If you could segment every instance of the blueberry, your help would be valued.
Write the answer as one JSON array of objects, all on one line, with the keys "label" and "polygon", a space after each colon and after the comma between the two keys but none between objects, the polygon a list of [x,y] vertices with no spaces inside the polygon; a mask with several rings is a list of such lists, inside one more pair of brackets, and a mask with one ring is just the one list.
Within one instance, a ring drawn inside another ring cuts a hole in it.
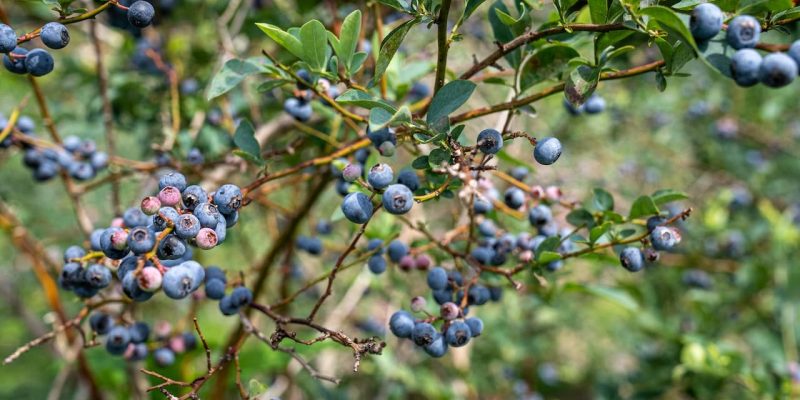
[{"label": "blueberry", "polygon": [[78,181],[86,181],[92,179],[95,175],[95,171],[89,163],[83,162],[75,162],[68,168],[68,172],[71,177]]},{"label": "blueberry", "polygon": [[249,288],[242,286],[234,288],[230,296],[232,304],[239,308],[249,305],[253,301],[253,296],[252,292]]},{"label": "blueberry", "polygon": [[375,239],[370,239],[367,246],[367,251],[374,251],[373,255],[374,254],[377,255],[381,255],[384,253],[383,244],[384,244],[383,240],[378,238],[373,238]]},{"label": "blueberry", "polygon": [[59,166],[54,162],[46,160],[40,163],[40,164],[34,172],[33,176],[35,180],[42,182],[42,181],[46,181],[51,179],[57,175],[59,171]]},{"label": "blueberry", "polygon": [[506,190],[504,196],[504,200],[506,205],[511,208],[516,210],[520,208],[525,202],[525,193],[520,189],[516,187],[511,187]]},{"label": "blueberry", "polygon": [[104,266],[97,264],[90,264],[85,270],[83,276],[84,281],[91,287],[100,289],[109,286],[111,281],[112,277],[110,270]]},{"label": "blueberry", "polygon": [[147,342],[150,334],[150,329],[149,325],[143,322],[136,322],[129,327],[130,342],[135,344]]},{"label": "blueberry", "polygon": [[99,335],[103,335],[107,334],[114,325],[114,321],[109,315],[102,313],[95,313],[91,315],[89,320],[90,326],[93,331]]},{"label": "blueberry", "polygon": [[43,76],[51,72],[54,67],[54,61],[51,55],[45,49],[34,49],[27,53],[25,60],[25,67],[30,75],[38,77]]},{"label": "blueberry", "polygon": [[462,347],[468,343],[471,337],[471,333],[470,328],[465,322],[459,321],[455,321],[450,324],[447,330],[445,336],[448,345],[455,347]]},{"label": "blueberry", "polygon": [[529,210],[528,217],[530,224],[536,227],[541,227],[546,225],[552,221],[552,212],[550,208],[544,205],[538,205]]},{"label": "blueberry", "polygon": [[787,53],[799,66],[800,64],[800,40],[796,40],[798,41],[793,42],[790,47]]},{"label": "blueberry", "polygon": [[226,228],[230,228],[234,226],[235,226],[238,221],[239,217],[239,215],[238,211],[235,212],[226,214],[222,214],[223,217],[225,221],[225,224]]},{"label": "blueberry", "polygon": [[385,142],[389,142],[396,145],[397,141],[396,135],[394,131],[387,127],[381,129],[373,132],[367,127],[366,135],[376,148]]},{"label": "blueberry", "polygon": [[304,250],[310,254],[315,255],[320,255],[323,251],[323,245],[321,240],[317,237],[299,236],[296,242],[298,249]]},{"label": "blueberry", "polygon": [[487,219],[483,221],[478,225],[478,230],[482,237],[493,237],[496,235],[497,229],[495,225],[492,220]]},{"label": "blueberry", "polygon": [[790,57],[783,53],[771,53],[764,57],[759,69],[759,80],[767,86],[777,88],[785,86],[791,83],[798,74],[798,64]]},{"label": "blueberry", "polygon": [[131,229],[128,235],[128,239],[127,243],[131,251],[135,254],[144,254],[150,251],[154,248],[156,241],[155,233],[146,227],[138,227]]},{"label": "blueberry", "polygon": [[229,316],[237,313],[239,309],[232,301],[232,298],[229,296],[225,296],[221,298],[219,304],[219,308],[223,315]]},{"label": "blueberry", "polygon": [[519,166],[520,167],[515,167],[510,170],[510,175],[515,179],[519,181],[524,181],[528,175],[529,174],[529,170],[525,167]]},{"label": "blueberry", "polygon": [[43,43],[48,47],[52,49],[60,49],[66,47],[70,40],[70,36],[66,26],[57,22],[51,22],[44,25],[41,29],[41,34],[40,36]]},{"label": "blueberry", "polygon": [[393,179],[393,172],[390,166],[386,164],[377,164],[371,168],[367,176],[367,180],[370,185],[375,189],[382,189],[390,185]]},{"label": "blueberry", "polygon": [[182,332],[181,337],[184,343],[184,346],[186,350],[191,350],[197,347],[197,339],[193,333],[186,331],[188,332]]},{"label": "blueberry", "polygon": [[653,231],[657,227],[667,222],[668,220],[666,217],[658,215],[659,216],[655,216],[648,218],[646,224],[648,231]]},{"label": "blueberry", "polygon": [[145,266],[135,278],[140,289],[146,292],[155,292],[162,287],[163,279],[163,275],[156,267],[150,266]]},{"label": "blueberry", "polygon": [[222,299],[225,295],[226,283],[223,281],[217,278],[208,280],[205,284],[205,292],[207,297],[211,299],[218,300]]},{"label": "blueberry", "polygon": [[363,176],[363,167],[359,164],[347,164],[342,171],[342,179],[347,182],[354,182],[359,178]]},{"label": "blueberry", "polygon": [[398,338],[410,338],[415,326],[415,321],[412,315],[405,311],[401,310],[395,312],[391,317],[389,321],[389,327],[391,332]]},{"label": "blueberry", "polygon": [[755,50],[746,48],[737,51],[733,56],[731,60],[730,69],[732,77],[739,86],[746,87],[753,86],[759,82],[759,70],[762,63],[762,56]]},{"label": "blueberry", "polygon": [[416,102],[429,96],[430,94],[430,88],[422,82],[414,82],[408,94],[410,102]]},{"label": "blueberry", "polygon": [[185,254],[187,250],[187,246],[186,242],[175,235],[166,235],[158,244],[157,257],[162,260],[174,260],[181,259]]},{"label": "blueberry", "polygon": [[484,327],[483,321],[476,317],[473,317],[465,319],[465,323],[467,324],[470,329],[471,337],[476,337],[481,335]]},{"label": "blueberry", "polygon": [[369,198],[364,194],[360,192],[355,192],[347,195],[344,199],[341,208],[345,217],[350,221],[357,224],[363,224],[369,220],[373,212],[373,207]]},{"label": "blueberry", "polygon": [[562,146],[559,140],[553,137],[547,137],[538,141],[534,149],[534,157],[537,162],[543,165],[550,165],[556,162],[562,154]]},{"label": "blueberry", "polygon": [[126,360],[133,361],[142,361],[147,357],[148,353],[148,348],[146,344],[142,343],[138,343],[131,346],[126,350],[125,354]]},{"label": "blueberry", "polygon": [[706,41],[717,35],[722,28],[723,20],[723,14],[719,7],[710,3],[704,3],[695,7],[692,11],[690,19],[690,30],[693,37],[699,41]]},{"label": "blueberry", "polygon": [[124,277],[122,280],[122,286],[124,294],[133,300],[137,302],[141,302],[149,300],[154,294],[154,292],[149,292],[142,289],[139,285],[137,277],[134,276],[134,274],[129,272]]},{"label": "blueberry", "polygon": [[689,269],[683,273],[682,278],[683,284],[692,288],[707,290],[711,289],[713,286],[713,280],[705,271],[697,269]]},{"label": "blueberry", "polygon": [[407,213],[413,207],[413,196],[408,187],[398,184],[392,184],[387,187],[382,196],[382,204],[388,213],[398,215]]},{"label": "blueberry", "polygon": [[152,5],[146,1],[142,0],[138,0],[129,6],[127,14],[127,19],[132,26],[139,28],[143,28],[150,25],[155,15],[155,11]]},{"label": "blueberry", "polygon": [[[174,364],[176,359],[175,353],[171,349],[164,347],[156,349],[153,353],[153,358],[157,365],[164,367],[170,366]],[[145,1],[139,1],[140,4]]]},{"label": "blueberry", "polygon": [[175,226],[174,230],[177,236],[183,239],[195,238],[199,232],[202,227],[199,220],[195,215],[189,214],[182,214],[177,218],[175,222]]},{"label": "blueberry", "polygon": [[217,224],[220,221],[221,217],[224,224],[224,218],[222,218],[220,214],[216,205],[209,203],[205,202],[200,204],[194,209],[193,214],[197,218],[199,222],[201,227],[208,228],[215,228]]},{"label": "blueberry", "polygon": [[213,231],[217,239],[217,246],[225,241],[227,233],[227,223],[224,217],[221,214],[218,218],[218,222],[215,227]]},{"label": "blueberry", "polygon": [[237,186],[232,184],[225,184],[216,191],[213,196],[213,201],[220,213],[229,214],[238,211],[242,204],[243,196],[241,189]]},{"label": "blueberry", "polygon": [[448,348],[447,343],[443,335],[437,332],[436,332],[431,342],[423,347],[424,351],[430,356],[435,358],[439,358],[443,356],[447,353]]},{"label": "blueberry", "polygon": [[482,305],[486,303],[490,300],[490,295],[489,290],[485,286],[479,285],[474,285],[469,288],[468,295],[468,303],[476,305]]},{"label": "blueberry", "polygon": [[[36,168],[42,163],[43,159],[42,155],[40,151],[36,149],[29,149],[25,151],[23,158],[23,164],[31,168]],[[10,136],[6,138],[9,146],[11,145]],[[0,143],[0,147],[2,147],[2,143]]]},{"label": "blueberry", "polygon": [[92,154],[89,159],[89,163],[93,169],[97,172],[104,169],[108,166],[109,161],[109,157],[107,153],[103,152],[97,152]]},{"label": "blueberry", "polygon": [[360,148],[362,149],[358,149],[354,154],[354,157],[358,163],[363,164],[365,164],[369,156],[370,152],[369,150],[365,148]]},{"label": "blueberry", "polygon": [[15,49],[17,45],[17,36],[14,30],[9,26],[4,24],[0,24],[0,53],[8,53]]},{"label": "blueberry", "polygon": [[167,270],[163,278],[162,287],[165,294],[172,299],[182,299],[189,295],[194,289],[196,285],[192,271],[180,264],[179,266],[173,267]]},{"label": "blueberry", "polygon": [[473,201],[473,209],[475,213],[480,214],[485,214],[493,210],[493,204],[486,199],[476,196]]},{"label": "blueberry", "polygon": [[503,146],[503,139],[501,134],[497,130],[491,129],[485,129],[479,133],[477,140],[477,148],[485,154],[494,154],[500,151]]},{"label": "blueberry", "polygon": [[205,269],[205,281],[208,282],[214,279],[220,280],[224,283],[227,282],[225,271],[218,267],[214,266],[210,266]]},{"label": "blueberry", "polygon": [[196,290],[205,280],[205,270],[200,263],[192,260],[188,260],[181,264],[182,267],[187,268],[191,272],[193,283],[192,291]]},{"label": "blueberry", "polygon": [[623,249],[620,255],[620,261],[622,266],[627,270],[631,272],[636,272],[642,269],[644,265],[644,259],[643,254],[639,248],[633,247],[627,247]]},{"label": "blueberry", "polygon": [[294,97],[290,97],[284,101],[284,110],[295,119],[301,122],[305,122],[311,119],[312,113],[312,108],[310,103],[299,99]]},{"label": "blueberry", "polygon": [[757,19],[748,15],[741,15],[732,19],[728,24],[726,36],[726,40],[729,45],[735,49],[752,48],[758,43],[761,31],[761,25]]},{"label": "blueberry", "polygon": [[443,268],[439,267],[435,267],[428,272],[427,277],[427,283],[430,288],[435,291],[439,290],[443,290],[448,287],[448,281],[447,272]]},{"label": "blueberry", "polygon": [[395,239],[388,245],[387,252],[390,260],[395,263],[399,262],[402,257],[408,254],[409,249],[404,243],[399,240]]},{"label": "blueberry", "polygon": [[64,255],[64,263],[68,262],[73,259],[77,259],[81,258],[86,255],[86,251],[82,247],[78,246],[70,246],[65,250]]},{"label": "blueberry", "polygon": [[603,98],[596,94],[592,94],[586,101],[584,105],[583,104],[584,109],[587,114],[596,114],[600,113],[604,110],[606,106],[606,102]]},{"label": "blueberry", "polygon": [[494,250],[488,247],[476,247],[471,251],[471,256],[479,263],[483,265],[490,265],[491,261],[494,256]]},{"label": "blueberry", "polygon": [[336,184],[336,192],[342,196],[346,196],[350,193],[349,191],[350,183],[344,180],[338,180]]},{"label": "blueberry", "polygon": [[180,215],[178,211],[171,207],[160,207],[159,212],[152,217],[152,224],[155,230],[158,232],[162,231],[167,228],[169,222],[175,223]]},{"label": "blueberry", "polygon": [[410,169],[403,169],[398,175],[397,179],[397,183],[404,185],[414,192],[419,189],[420,185],[419,177],[417,176],[416,172]]},{"label": "blueberry", "polygon": [[114,355],[122,355],[125,351],[130,341],[130,336],[129,331],[126,327],[117,325],[112,327],[107,334],[106,343],[106,348],[108,352]]},{"label": "blueberry", "polygon": [[434,327],[434,326],[429,323],[425,322],[419,322],[414,324],[411,334],[411,338],[414,343],[419,346],[426,346],[432,343],[438,334],[439,334]]},{"label": "blueberry", "polygon": [[653,230],[650,236],[650,239],[654,249],[659,250],[669,250],[676,246],[680,242],[681,238],[680,234],[676,229],[671,227],[659,226]]},{"label": "blueberry", "polygon": [[577,107],[572,104],[568,99],[564,98],[563,103],[564,107],[570,115],[575,116],[580,115],[584,110],[584,104],[581,104],[583,105]]},{"label": "blueberry", "polygon": [[121,232],[125,232],[120,228],[113,227],[106,229],[100,239],[101,249],[106,257],[113,259],[122,259],[128,254],[128,250],[122,250],[115,248],[112,242],[112,236]]},{"label": "blueberry", "polygon": [[204,164],[205,158],[201,150],[193,147],[188,152],[186,158],[187,162],[191,165],[195,165],[195,166]]},{"label": "blueberry", "polygon": [[311,75],[306,69],[301,69],[296,72],[296,74],[299,79],[296,85],[298,89],[302,90],[311,89],[307,84],[313,84],[313,79]]},{"label": "blueberry", "polygon": [[[28,72],[25,61],[27,59],[24,57],[20,57],[10,58],[8,53],[3,56],[3,63],[5,68],[9,71],[16,74],[25,74]],[[12,55],[25,56],[29,53],[27,49],[20,47],[16,47],[9,53]]]},{"label": "blueberry", "polygon": [[545,266],[546,269],[551,272],[555,272],[563,267],[563,260],[558,260],[550,262],[546,265]]},{"label": "blueberry", "polygon": [[332,233],[333,228],[331,222],[326,220],[320,220],[316,222],[315,230],[316,232],[321,235],[327,235],[331,233]]},{"label": "blueberry", "polygon": [[181,194],[182,203],[184,208],[191,211],[195,209],[199,204],[208,202],[208,194],[203,188],[198,185],[190,185],[183,190]]},{"label": "blueberry", "polygon": [[386,271],[387,266],[385,258],[381,255],[376,254],[370,257],[367,264],[369,269],[373,274],[379,275]]},{"label": "blueberry", "polygon": [[181,193],[187,186],[186,177],[182,174],[178,172],[169,172],[161,177],[159,180],[159,190],[161,190],[168,186],[176,187]]}]

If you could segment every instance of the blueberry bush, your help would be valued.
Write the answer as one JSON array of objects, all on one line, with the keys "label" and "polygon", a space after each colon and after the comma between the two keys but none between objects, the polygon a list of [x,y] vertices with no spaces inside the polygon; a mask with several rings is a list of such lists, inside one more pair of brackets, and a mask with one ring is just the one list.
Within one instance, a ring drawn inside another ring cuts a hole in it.
[{"label": "blueberry bush", "polygon": [[800,8],[788,0],[634,2],[626,0],[372,0],[368,1],[194,0],[45,0],[0,3],[0,166],[0,285],[4,364],[2,398],[520,398],[793,398],[800,395],[798,271],[794,266],[800,239],[800,126],[794,84],[800,64]]}]

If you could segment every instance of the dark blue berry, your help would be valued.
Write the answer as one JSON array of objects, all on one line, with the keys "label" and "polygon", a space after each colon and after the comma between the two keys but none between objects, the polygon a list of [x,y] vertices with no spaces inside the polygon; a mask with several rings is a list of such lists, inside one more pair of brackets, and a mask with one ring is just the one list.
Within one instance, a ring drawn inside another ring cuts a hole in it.
[{"label": "dark blue berry", "polygon": [[206,281],[205,286],[205,292],[207,297],[211,299],[218,300],[222,299],[225,295],[226,283],[220,279],[214,278]]},{"label": "dark blue berry", "polygon": [[640,249],[633,247],[627,247],[623,249],[620,255],[620,261],[622,266],[627,270],[631,272],[635,272],[639,271],[643,268],[644,264],[644,257]]},{"label": "dark blue berry", "polygon": [[46,75],[52,71],[54,67],[54,61],[52,56],[44,49],[34,49],[27,53],[25,60],[25,67],[32,76],[40,77]]},{"label": "dark blue berry", "polygon": [[410,338],[415,326],[415,321],[412,315],[405,311],[401,310],[395,312],[391,317],[389,323],[390,330],[397,338]]},{"label": "dark blue berry", "polygon": [[788,85],[795,79],[798,74],[798,64],[790,57],[783,53],[770,53],[763,58],[759,71],[759,80],[765,85],[769,87],[778,88]]},{"label": "dark blue berry", "polygon": [[60,49],[66,47],[70,41],[70,36],[66,26],[57,22],[49,22],[42,27],[40,36],[43,43],[48,47],[52,49]]},{"label": "dark blue berry", "polygon": [[397,184],[392,184],[387,187],[382,196],[382,204],[388,213],[398,215],[407,213],[412,207],[414,202],[413,199],[413,195],[409,188],[403,185]]},{"label": "dark blue berry", "polygon": [[562,146],[559,140],[553,137],[547,137],[538,141],[534,149],[534,157],[537,162],[543,165],[550,165],[556,162],[562,154]]},{"label": "dark blue berry", "polygon": [[465,322],[459,321],[453,321],[447,329],[445,336],[448,345],[455,347],[461,347],[467,344],[471,337],[471,333],[470,328]]},{"label": "dark blue berry", "polygon": [[398,175],[397,179],[397,183],[404,185],[410,189],[413,193],[420,188],[420,184],[419,178],[415,171],[408,169],[403,169]]},{"label": "dark blue berry", "polygon": [[729,45],[735,49],[751,48],[755,47],[759,40],[761,31],[761,25],[757,19],[748,15],[741,15],[732,19],[728,24],[726,36],[726,40]]},{"label": "dark blue berry", "polygon": [[368,221],[373,212],[373,207],[369,198],[364,194],[360,192],[355,192],[349,194],[345,197],[341,206],[342,211],[345,217],[350,221],[357,224],[362,224]]},{"label": "dark blue berry", "polygon": [[12,51],[16,48],[17,44],[17,36],[13,28],[9,26],[4,24],[0,24],[0,53],[8,53]]},{"label": "dark blue berry", "polygon": [[485,154],[494,154],[500,151],[503,146],[503,142],[502,135],[497,130],[491,129],[485,129],[479,133],[477,140],[477,146],[479,150]]},{"label": "dark blue berry", "polygon": [[213,201],[220,213],[226,214],[230,214],[238,211],[242,204],[243,196],[241,189],[237,186],[232,184],[225,184],[216,191],[213,196]]},{"label": "dark blue berry", "polygon": [[[10,53],[3,56],[3,63],[5,68],[9,71],[16,74],[25,74],[28,72],[25,61],[26,60],[25,56],[29,53],[27,49],[20,47],[15,47]],[[11,58],[10,55],[23,56]]]},{"label": "dark blue berry", "polygon": [[103,335],[107,334],[114,325],[114,321],[109,315],[102,313],[95,313],[90,316],[89,322],[91,329],[99,335]]},{"label": "dark blue berry", "polygon": [[381,255],[372,255],[368,260],[367,264],[369,269],[373,274],[379,275],[386,271],[387,266],[385,258]]},{"label": "dark blue berry", "polygon": [[150,25],[155,15],[155,11],[152,5],[146,1],[142,0],[139,0],[130,5],[127,14],[127,19],[131,25],[137,28],[143,28]]},{"label": "dark blue berry", "polygon": [[723,20],[723,14],[719,7],[710,3],[704,3],[695,7],[692,11],[690,19],[690,30],[693,37],[699,41],[706,41],[717,35],[722,28]]},{"label": "dark blue berry", "polygon": [[448,279],[447,272],[443,268],[439,267],[435,267],[428,272],[427,277],[427,283],[430,288],[435,291],[440,290],[444,290],[448,285]]}]

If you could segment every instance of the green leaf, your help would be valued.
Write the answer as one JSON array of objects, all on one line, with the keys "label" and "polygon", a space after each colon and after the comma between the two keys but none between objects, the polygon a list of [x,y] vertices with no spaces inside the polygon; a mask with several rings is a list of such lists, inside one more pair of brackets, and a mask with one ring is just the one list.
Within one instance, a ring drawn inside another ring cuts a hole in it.
[{"label": "green leaf", "polygon": [[398,10],[401,11],[409,11],[410,9],[408,2],[405,0],[378,0],[379,3],[383,4]]},{"label": "green leaf", "polygon": [[561,240],[559,236],[551,236],[546,239],[534,250],[537,255],[537,261],[538,259],[538,254],[550,251],[555,251],[559,247]]},{"label": "green leaf", "polygon": [[449,163],[451,156],[450,152],[442,148],[434,148],[428,156],[428,160],[429,164],[433,167],[439,167],[443,163]]},{"label": "green leaf", "polygon": [[764,13],[782,11],[792,8],[794,4],[792,0],[744,0],[739,2],[737,13],[743,15],[758,15]]},{"label": "green leaf", "polygon": [[376,107],[382,108],[392,114],[396,113],[397,109],[384,101],[373,97],[367,93],[356,89],[349,89],[335,99],[336,102],[343,105],[352,105],[370,110]]},{"label": "green leaf", "polygon": [[[500,19],[498,15],[498,11],[506,14],[510,13],[508,9],[505,5],[502,0],[498,0],[489,8],[488,17],[496,41],[502,43],[506,43],[514,39],[516,36],[510,27],[504,24]],[[504,56],[511,65],[515,67],[519,65],[521,60],[521,49],[517,49]]]},{"label": "green leaf", "polygon": [[587,210],[582,208],[577,209],[573,210],[566,216],[566,221],[576,227],[583,226],[590,228],[595,225],[595,220],[593,215]]},{"label": "green leaf", "polygon": [[427,122],[432,128],[441,132],[449,130],[449,120],[448,116],[466,102],[473,92],[476,86],[473,82],[466,80],[454,80],[444,85],[436,94],[433,98],[430,105],[427,116]]},{"label": "green leaf", "polygon": [[608,0],[588,0],[589,7],[590,11],[591,21],[596,24],[602,24],[607,21],[608,13]]},{"label": "green leaf", "polygon": [[376,131],[388,126],[397,124],[401,122],[407,122],[411,121],[411,114],[407,106],[402,106],[396,113],[392,114],[383,108],[377,107],[370,110],[369,121],[369,126],[371,131]]},{"label": "green leaf", "polygon": [[619,289],[592,284],[587,285],[576,283],[567,283],[564,287],[564,291],[573,291],[591,294],[610,301],[617,304],[630,311],[637,311],[639,306],[635,299],[626,292]]},{"label": "green leaf", "polygon": [[652,194],[652,199],[656,205],[661,205],[675,201],[683,200],[690,198],[686,193],[670,189],[662,189],[664,190],[659,190]]},{"label": "green leaf", "polygon": [[368,56],[368,54],[364,52],[358,52],[353,55],[349,68],[349,72],[351,75],[357,72],[361,68],[363,64],[366,60]]},{"label": "green leaf", "polygon": [[428,169],[430,166],[429,162],[429,158],[427,155],[423,155],[413,160],[412,165],[411,163],[412,168],[420,170]]},{"label": "green leaf", "polygon": [[593,191],[593,198],[592,202],[595,208],[596,208],[600,211],[609,211],[613,210],[614,206],[614,200],[611,194],[604,190],[600,188],[594,188]]},{"label": "green leaf", "polygon": [[274,41],[287,50],[292,54],[299,59],[304,60],[305,51],[303,44],[298,38],[291,34],[274,25],[263,23],[256,23],[256,26],[264,32]]},{"label": "green leaf", "polygon": [[223,67],[213,78],[208,90],[207,96],[207,100],[213,99],[229,91],[240,83],[247,76],[265,71],[264,67],[258,64],[255,59],[242,60],[238,59],[231,59],[226,62]]},{"label": "green leaf", "polygon": [[465,20],[469,18],[479,6],[480,6],[487,0],[468,0],[466,3],[464,11],[462,18],[462,20]]},{"label": "green leaf", "polygon": [[[334,49],[338,57],[342,62],[348,72],[348,76],[354,70],[352,60],[357,48],[361,29],[361,21],[362,15],[360,10],[355,10],[346,17],[342,23],[340,31],[340,36],[337,40],[334,35],[329,32],[329,38]],[[360,62],[358,66],[360,67]]]},{"label": "green leaf", "polygon": [[684,11],[688,11],[693,9],[698,5],[706,1],[704,0],[683,0],[671,6],[671,8]]},{"label": "green leaf", "polygon": [[690,45],[693,49],[697,50],[697,46],[686,24],[674,11],[669,8],[661,6],[651,6],[639,10],[640,14],[651,18],[657,21],[659,25],[670,33],[678,36],[681,40]]},{"label": "green leaf", "polygon": [[537,253],[536,261],[541,264],[546,264],[558,260],[562,258],[560,254],[556,252],[548,251],[543,251]]},{"label": "green leaf", "polygon": [[599,226],[596,226],[590,230],[589,240],[591,244],[595,243],[605,234],[609,231],[613,224],[610,222],[606,222]]},{"label": "green leaf", "polygon": [[269,80],[265,82],[264,82],[257,87],[257,91],[261,92],[265,92],[281,86],[285,84],[292,82],[290,81],[289,81],[281,79],[277,79],[273,80]]},{"label": "green leaf", "polygon": [[255,128],[249,120],[243,119],[238,125],[234,135],[234,142],[237,147],[251,155],[259,159],[261,151],[260,147],[254,136],[255,134]]},{"label": "green leaf", "polygon": [[629,219],[634,219],[642,217],[656,215],[660,212],[652,197],[648,196],[639,196],[634,202],[631,207],[629,215]]},{"label": "green leaf", "polygon": [[581,106],[594,91],[599,81],[600,73],[600,69],[587,66],[588,65],[580,65],[570,73],[565,85],[564,93],[567,100],[576,107]]},{"label": "green leaf", "polygon": [[556,77],[565,71],[568,67],[568,62],[574,58],[580,57],[578,51],[568,45],[558,44],[543,47],[527,58],[522,62],[520,76],[520,92],[524,91],[537,84],[545,80]]},{"label": "green leaf", "polygon": [[375,72],[371,82],[370,81],[370,86],[374,86],[382,77],[389,65],[389,64],[405,38],[410,29],[419,22],[418,18],[414,18],[403,23],[388,34],[384,39],[381,44],[379,53],[375,68]]},{"label": "green leaf", "polygon": [[304,57],[302,58],[309,66],[313,71],[323,71],[327,65],[328,57],[327,49],[328,43],[328,38],[327,31],[322,23],[317,20],[311,20],[304,24],[300,30],[300,39],[302,44]]}]

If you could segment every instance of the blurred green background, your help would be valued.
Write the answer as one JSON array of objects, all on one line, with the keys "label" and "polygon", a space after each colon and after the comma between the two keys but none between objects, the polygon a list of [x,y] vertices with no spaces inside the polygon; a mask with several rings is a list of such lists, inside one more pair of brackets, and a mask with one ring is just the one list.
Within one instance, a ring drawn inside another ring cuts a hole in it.
[{"label": "blurred green background", "polygon": [[[666,90],[659,93],[652,74],[600,84],[598,92],[609,105],[602,115],[570,117],[557,94],[535,104],[536,113],[517,116],[511,126],[535,136],[556,135],[566,149],[557,166],[535,169],[527,183],[559,186],[568,200],[586,200],[594,187],[605,187],[625,211],[636,196],[667,187],[688,193],[691,198],[671,207],[695,209],[690,219],[680,224],[684,237],[678,252],[663,255],[658,265],[635,275],[623,270],[612,252],[572,261],[542,284],[529,274],[519,277],[526,285],[518,294],[506,285],[503,300],[472,311],[486,322],[484,335],[442,359],[432,359],[388,334],[383,355],[364,359],[358,373],[352,373],[352,353],[332,342],[297,348],[320,371],[343,379],[338,387],[313,379],[288,357],[251,338],[240,353],[242,380],[250,392],[289,399],[310,398],[653,399],[767,399],[800,397],[798,354],[800,274],[797,268],[800,221],[800,127],[796,83],[780,90],[757,87],[743,90],[695,60],[688,69],[692,76],[669,78]],[[157,27],[136,35],[110,27],[104,15],[98,27],[106,54],[119,155],[131,159],[152,160],[154,144],[163,142],[162,127],[170,106],[165,76],[136,61],[138,40],[156,41],[182,81],[196,80],[198,92],[185,91],[180,100],[184,130],[177,136],[176,159],[197,146],[211,160],[225,160],[233,144],[226,124],[189,128],[193,116],[200,112],[251,117],[255,108],[263,123],[282,117],[281,104],[287,91],[258,92],[262,79],[252,77],[222,100],[207,103],[203,91],[224,59],[257,55],[260,48],[277,49],[254,25],[255,21],[294,27],[313,17],[330,22],[329,4],[315,1],[245,1],[227,15],[233,1],[178,0],[170,13],[161,12]],[[393,268],[377,278],[359,266],[342,273],[320,319],[353,336],[384,335],[386,318],[416,295],[429,296],[422,273],[405,273]],[[71,25],[72,42],[66,50],[55,51],[56,71],[40,80],[60,133],[94,139],[104,149],[101,105],[87,23]],[[58,182],[34,183],[17,150],[0,151],[0,198],[57,260],[64,248],[83,240],[63,185]],[[0,354],[7,355],[26,342],[52,328],[53,318],[26,256],[13,246],[9,231],[0,239]],[[74,362],[63,357],[63,342],[37,347],[1,370],[0,399],[43,399],[57,390],[65,400],[86,398],[85,388],[78,384]],[[246,209],[224,246],[198,255],[200,262],[246,273],[269,247],[282,218],[282,208],[256,206]],[[133,365],[96,347],[84,351],[94,374],[108,398],[135,398],[149,382],[136,370],[146,366],[174,379],[189,380],[204,373],[205,358],[201,349],[180,356],[177,365],[164,369],[153,364]],[[274,271],[263,304],[280,300],[283,277],[293,291],[331,267],[355,229],[342,220],[335,224],[322,259],[300,255]],[[391,87],[416,78],[430,86],[436,51],[433,31],[421,26],[413,30],[388,74]],[[484,8],[464,28],[464,40],[452,46],[450,68],[458,73],[469,67],[473,54],[485,55],[494,49]],[[192,302],[157,298],[134,309],[135,317],[152,324],[167,319],[179,330],[191,329]],[[216,359],[237,320],[221,316],[214,303],[199,302],[196,314]],[[40,1],[3,2],[17,32],[28,31],[55,17]],[[6,115],[31,91],[26,78],[0,72],[0,112]],[[445,199],[417,208],[412,219],[428,218],[435,233],[450,229],[456,200]],[[83,197],[96,227],[105,226],[112,215],[107,185]],[[122,181],[123,206],[132,206],[155,186],[155,178],[136,174]],[[331,218],[340,200],[330,184],[300,231],[309,233],[317,220]],[[509,88],[499,85],[480,85],[469,105],[480,106],[504,101]],[[275,192],[270,200],[291,210],[309,189],[301,184]],[[466,123],[470,137],[502,120],[504,113]],[[280,149],[303,132],[291,129],[272,137],[264,149]],[[312,141],[286,163],[292,164],[325,150],[323,141]],[[317,296],[302,296],[283,312],[305,314]],[[522,160],[532,160],[530,145],[517,141],[508,152]],[[240,169],[226,178],[241,185],[253,179],[255,171]],[[629,56],[629,66],[653,56],[654,48],[639,48]],[[71,293],[60,291],[69,316],[82,306]],[[797,26],[789,26],[790,35],[769,33],[765,40],[776,44],[797,36]],[[22,112],[36,119],[41,137],[46,135],[32,99]],[[412,159],[402,152],[390,163],[398,169]],[[238,396],[231,374],[227,376],[227,399]],[[341,18],[356,6],[338,1],[337,14]],[[386,217],[379,222],[401,233],[399,222]],[[275,326],[262,319],[257,324],[268,334]],[[401,237],[418,240],[419,235],[402,230]],[[347,292],[359,300],[353,304],[342,301]],[[226,16],[229,38],[218,27]],[[187,170],[194,181],[203,171]],[[507,226],[527,226],[505,218]],[[536,14],[547,18],[552,6]],[[390,29],[392,14],[383,10]],[[417,69],[425,76],[408,76]]]}]

